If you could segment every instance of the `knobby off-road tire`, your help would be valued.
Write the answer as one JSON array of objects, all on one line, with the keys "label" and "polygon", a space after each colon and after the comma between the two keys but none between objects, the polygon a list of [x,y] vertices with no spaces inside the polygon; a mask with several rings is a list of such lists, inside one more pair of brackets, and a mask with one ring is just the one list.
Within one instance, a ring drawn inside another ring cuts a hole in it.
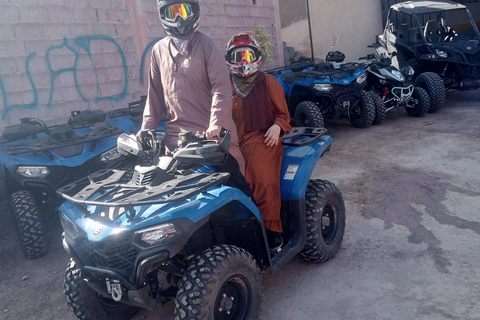
[{"label": "knobby off-road tire", "polygon": [[303,250],[298,254],[302,259],[311,262],[324,262],[329,260],[335,256],[341,245],[345,230],[345,221],[346,217],[345,210],[345,206],[342,194],[334,184],[327,180],[310,180],[306,192],[306,209],[307,231],[307,240]]},{"label": "knobby off-road tire", "polygon": [[375,108],[375,116],[372,125],[377,125],[381,124],[384,120],[386,115],[386,109],[385,104],[382,98],[376,94],[372,93],[372,97],[374,102]]},{"label": "knobby off-road tire", "polygon": [[298,104],[295,110],[294,117],[295,123],[297,127],[313,127],[324,128],[324,118],[319,108],[314,102],[310,101],[305,101]]},{"label": "knobby off-road tire", "polygon": [[21,250],[24,256],[28,259],[33,259],[41,256],[46,253],[46,243],[43,223],[42,223],[40,211],[34,198],[31,192],[27,190],[21,190],[14,193],[10,196],[10,203],[11,211],[15,218],[18,237]]},{"label": "knobby off-road tire", "polygon": [[80,273],[80,269],[76,266],[74,261],[70,260],[65,271],[64,284],[64,293],[67,304],[70,309],[78,319],[87,320],[103,320],[112,319],[125,320],[129,319],[137,312],[138,308],[118,302],[108,298],[102,297],[83,280],[82,279]]},{"label": "knobby off-road tire", "polygon": [[249,253],[243,249],[234,246],[220,245],[206,250],[195,258],[191,263],[182,279],[176,298],[175,315],[176,320],[194,319],[211,320],[253,320],[259,318],[263,300],[263,289],[261,273],[257,263]]},{"label": "knobby off-road tire", "polygon": [[430,107],[430,100],[428,94],[424,89],[419,87],[415,87],[412,96],[411,101],[409,101],[409,105],[414,106],[414,108],[406,107],[405,109],[408,114],[409,115],[413,117],[422,117],[429,111]]},{"label": "knobby off-road tire", "polygon": [[364,90],[363,89],[360,95],[360,100],[357,105],[354,109],[350,111],[349,116],[349,120],[352,126],[359,128],[365,128],[369,126],[373,123],[375,116],[375,105],[373,99],[373,94]]},{"label": "knobby off-road tire", "polygon": [[420,87],[424,89],[428,93],[430,101],[430,107],[428,112],[433,113],[439,111],[443,105],[445,100],[445,89],[443,81],[441,77],[437,74],[433,72],[424,72],[417,77],[415,81],[415,87]]}]

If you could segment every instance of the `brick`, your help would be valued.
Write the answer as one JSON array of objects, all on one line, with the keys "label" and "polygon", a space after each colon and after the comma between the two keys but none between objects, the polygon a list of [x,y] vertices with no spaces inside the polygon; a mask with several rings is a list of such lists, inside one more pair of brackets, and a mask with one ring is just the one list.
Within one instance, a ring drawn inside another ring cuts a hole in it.
[{"label": "brick", "polygon": [[79,8],[74,10],[74,19],[76,22],[83,23],[95,23],[98,21],[97,17],[97,13],[95,9],[89,8]]},{"label": "brick", "polygon": [[128,21],[130,17],[129,18],[129,14],[128,10],[120,9],[111,9],[107,10],[107,17],[109,22]]},{"label": "brick", "polygon": [[59,51],[53,50],[49,52],[49,53],[45,58],[50,64],[51,71],[54,72],[66,69],[69,69],[74,67],[75,56],[72,52],[71,54],[66,53],[70,51]]},{"label": "brick", "polygon": [[44,26],[44,30],[45,38],[52,39],[62,39],[69,36],[69,28],[67,24],[63,23],[44,23],[43,28]]},{"label": "brick", "polygon": [[31,72],[31,76],[34,83],[34,88],[38,90],[43,89],[48,89],[48,91],[51,87],[51,73],[47,70],[43,70],[45,71],[39,71]]},{"label": "brick", "polygon": [[20,20],[23,24],[24,23],[43,22],[47,20],[47,11],[45,7],[35,7],[28,6],[24,7],[19,7],[19,12]]},{"label": "brick", "polygon": [[25,56],[25,47],[23,41],[19,40],[5,40],[7,41],[2,41],[0,49],[0,58],[3,57],[12,57]]},{"label": "brick", "polygon": [[[89,1],[87,0],[64,0],[65,4],[64,3],[65,7],[79,8],[83,8],[88,7]],[[94,5],[93,7],[95,7]]]},{"label": "brick", "polygon": [[128,73],[126,76],[124,68],[118,67],[111,67],[106,69],[107,75],[107,81],[128,81]]},{"label": "brick", "polygon": [[74,21],[73,9],[72,8],[62,7],[56,7],[50,6],[52,7],[47,7],[47,13],[48,21],[55,22],[65,22],[70,23]]},{"label": "brick", "polygon": [[4,6],[2,5],[0,12],[0,21],[3,23],[9,23],[16,22],[20,21],[19,10],[18,12],[18,7],[8,6]]},{"label": "brick", "polygon": [[24,42],[25,44],[25,51],[28,55],[34,53],[38,56],[44,56],[46,55],[46,51],[51,45],[52,47],[54,43],[52,40],[48,40],[44,39],[40,40],[34,39],[36,40],[28,40]]},{"label": "brick", "polygon": [[74,72],[64,72],[60,74],[59,74],[57,78],[59,87],[75,87],[75,81]]},{"label": "brick", "polygon": [[115,24],[116,30],[116,35],[123,37],[127,37],[132,36],[132,29],[130,25],[126,25],[123,23],[117,23]]},{"label": "brick", "polygon": [[116,41],[122,39],[114,39],[109,37],[105,39],[101,38],[97,39],[95,39],[91,41],[90,49],[92,53],[106,53],[119,54],[119,49],[121,50],[120,44]]},{"label": "brick", "polygon": [[125,87],[125,82],[123,81],[111,81],[109,82],[100,84],[100,89],[101,97],[112,98],[117,96],[120,95],[123,91]]},{"label": "brick", "polygon": [[64,0],[38,0],[38,4],[41,6],[63,6],[65,5]]},{"label": "brick", "polygon": [[15,34],[14,30],[13,25],[9,24],[0,24],[0,40],[14,40],[15,38]]},{"label": "brick", "polygon": [[35,91],[37,96],[37,100],[35,103],[34,91],[27,91],[23,92],[24,102],[24,104],[46,105],[48,102],[50,94],[50,89],[36,89]]},{"label": "brick", "polygon": [[107,10],[106,9],[102,9],[98,8],[94,10],[96,10],[97,20],[99,22],[107,22],[108,18],[107,14]]},{"label": "brick", "polygon": [[25,40],[32,39],[40,39],[44,38],[44,36],[43,25],[38,23],[26,23],[24,24],[18,24],[14,26],[15,31],[15,35],[17,39]]},{"label": "brick", "polygon": [[38,0],[9,0],[10,4],[13,4],[19,6],[27,6],[31,7],[34,6],[38,6]]},{"label": "brick", "polygon": [[[7,75],[18,72],[17,62],[15,58],[11,57],[7,57],[9,58],[0,58],[0,76],[5,75]],[[1,102],[1,98],[0,100]]]},{"label": "brick", "polygon": [[[100,1],[96,0],[87,0],[87,6],[97,8],[104,8],[108,9],[117,8],[126,8],[126,1],[124,0],[104,0]],[[152,1],[155,2],[157,1]]]},{"label": "brick", "polygon": [[80,37],[93,34],[93,28],[92,24],[74,23],[70,24],[69,23],[70,34],[70,38],[72,39],[76,37]]},{"label": "brick", "polygon": [[77,99],[77,95],[76,90],[73,86],[67,87],[59,87],[55,86],[54,89],[52,97],[52,102],[61,102],[75,100]]},{"label": "brick", "polygon": [[[44,72],[48,71],[48,67],[46,61],[45,56],[40,56],[36,55],[31,57],[28,61],[28,72],[33,73]],[[18,68],[20,72],[25,72],[27,67],[26,62],[27,64],[27,58],[18,58],[17,61]]]}]

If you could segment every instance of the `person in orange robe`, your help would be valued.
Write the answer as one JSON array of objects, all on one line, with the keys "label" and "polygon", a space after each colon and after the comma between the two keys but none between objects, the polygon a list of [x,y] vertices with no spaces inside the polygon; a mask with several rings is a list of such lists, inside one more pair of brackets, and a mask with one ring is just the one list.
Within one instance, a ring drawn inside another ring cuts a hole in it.
[{"label": "person in orange robe", "polygon": [[280,140],[282,135],[292,129],[289,123],[290,117],[283,89],[279,82],[272,76],[259,71],[258,67],[262,58],[260,49],[254,37],[248,33],[239,33],[231,38],[226,49],[227,66],[231,74],[233,97],[233,117],[238,133],[240,149],[245,160],[246,172],[245,177],[253,192],[253,197],[263,217],[271,249],[278,249],[282,245],[281,198],[280,178],[283,153],[283,147]]}]

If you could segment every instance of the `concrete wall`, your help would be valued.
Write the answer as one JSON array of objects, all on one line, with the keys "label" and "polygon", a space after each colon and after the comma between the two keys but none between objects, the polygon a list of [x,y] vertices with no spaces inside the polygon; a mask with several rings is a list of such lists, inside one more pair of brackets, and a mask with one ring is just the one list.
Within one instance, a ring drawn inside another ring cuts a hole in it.
[{"label": "concrete wall", "polygon": [[[342,51],[346,56],[346,61],[354,60],[369,53],[374,53],[374,50],[366,46],[375,42],[375,36],[383,32],[384,27],[382,21],[381,0],[358,0],[354,1],[346,0],[327,1],[323,0],[309,0],[310,13],[315,59],[323,59],[329,51]],[[306,13],[306,0],[278,0],[280,4],[280,12],[282,31],[282,40],[290,47],[294,47],[296,51],[300,51],[303,56],[311,57],[311,52],[307,18]],[[466,4],[476,21],[480,21],[480,3],[466,3]]]},{"label": "concrete wall", "polygon": [[[146,75],[151,47],[164,33],[158,17],[155,0],[0,0],[0,134],[7,125],[18,123],[21,117],[37,117],[51,124],[64,122],[73,110],[99,109],[108,110],[123,107],[146,92]],[[250,30],[262,24],[272,37],[275,61],[269,66],[279,66],[283,64],[283,56],[280,32],[279,10],[277,0],[200,0],[201,10],[200,30],[215,39],[223,48],[232,35],[240,31]]]},{"label": "concrete wall", "polygon": [[[374,51],[366,47],[373,43],[376,35],[382,32],[383,27],[381,21],[381,9],[379,0],[358,0],[354,1],[344,0],[329,1],[321,0],[309,0],[310,13],[315,59],[324,58],[329,51],[342,51],[346,56],[346,60],[353,60],[361,56]],[[287,42],[288,46],[294,47],[296,51],[301,51],[303,56],[311,57],[310,43],[308,31],[308,24],[306,19],[296,20],[289,19],[289,14],[282,12],[283,8],[281,5],[282,29],[283,41]],[[306,10],[305,1],[291,0],[279,0],[282,2],[297,3],[297,10]],[[282,19],[287,19],[292,22],[287,26]]]}]

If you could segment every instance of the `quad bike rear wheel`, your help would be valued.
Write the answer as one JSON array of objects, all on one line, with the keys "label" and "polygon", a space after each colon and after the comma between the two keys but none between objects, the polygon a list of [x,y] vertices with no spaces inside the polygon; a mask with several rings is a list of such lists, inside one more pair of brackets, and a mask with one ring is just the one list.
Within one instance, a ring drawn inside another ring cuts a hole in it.
[{"label": "quad bike rear wheel", "polygon": [[303,250],[298,254],[302,259],[311,262],[324,262],[333,258],[340,248],[343,238],[345,230],[345,221],[346,217],[344,200],[342,195],[338,188],[330,181],[314,179],[309,181],[306,192],[306,196],[305,200],[306,204],[307,236],[307,240]]},{"label": "quad bike rear wheel", "polygon": [[415,87],[420,87],[424,89],[428,93],[430,101],[430,107],[428,112],[433,113],[439,111],[443,105],[445,100],[445,89],[443,81],[441,77],[437,74],[433,72],[424,72],[419,75],[415,80]]},{"label": "quad bike rear wheel", "polygon": [[349,120],[352,126],[359,128],[365,128],[371,125],[375,118],[375,104],[373,100],[373,94],[364,90],[363,89],[360,95],[360,100],[357,104],[349,113]]},{"label": "quad bike rear wheel", "polygon": [[263,299],[263,288],[260,270],[253,257],[246,250],[230,245],[220,245],[206,250],[192,261],[181,281],[176,299],[175,314],[175,320],[195,319],[214,320],[246,320],[259,318]]},{"label": "quad bike rear wheel", "polygon": [[381,124],[384,120],[386,115],[386,109],[385,104],[383,100],[380,96],[373,93],[372,97],[374,102],[375,108],[375,116],[372,125],[377,125]]},{"label": "quad bike rear wheel", "polygon": [[11,211],[15,218],[18,237],[21,250],[24,256],[28,259],[33,259],[41,256],[46,253],[46,243],[43,223],[41,219],[41,214],[34,197],[29,190],[21,190],[14,193],[10,196],[10,203]]},{"label": "quad bike rear wheel", "polygon": [[430,100],[428,94],[424,89],[419,87],[415,87],[413,92],[412,97],[405,108],[406,112],[413,117],[422,117],[429,111],[430,107]]},{"label": "quad bike rear wheel", "polygon": [[303,101],[297,105],[295,111],[294,118],[296,126],[301,127],[311,127],[324,128],[324,119],[322,114],[319,108],[314,102],[310,101]]},{"label": "quad bike rear wheel", "polygon": [[67,304],[70,309],[78,319],[100,320],[115,319],[123,320],[130,319],[138,310],[138,308],[119,302],[117,302],[112,299],[101,296],[81,278],[80,269],[76,266],[75,261],[71,260],[67,265],[64,278],[64,293]]}]

